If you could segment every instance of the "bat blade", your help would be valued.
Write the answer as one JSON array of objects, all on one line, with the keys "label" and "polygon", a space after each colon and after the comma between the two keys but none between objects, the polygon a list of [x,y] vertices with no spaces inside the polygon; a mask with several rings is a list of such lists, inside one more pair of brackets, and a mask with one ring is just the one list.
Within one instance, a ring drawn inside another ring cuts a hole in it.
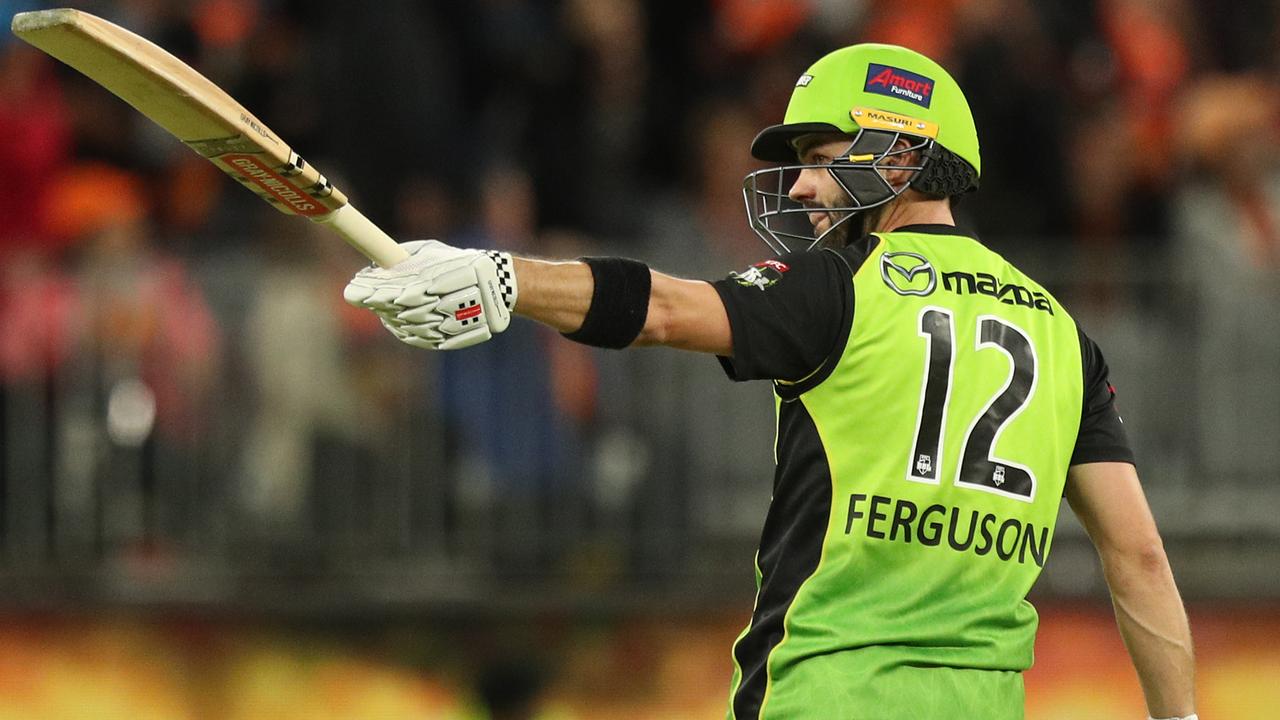
[{"label": "bat blade", "polygon": [[303,216],[328,225],[373,261],[387,268],[408,256],[394,241],[349,204],[348,198],[230,95],[182,61],[146,39],[92,14],[70,8],[17,13],[11,23],[14,34],[112,92],[282,212]]}]

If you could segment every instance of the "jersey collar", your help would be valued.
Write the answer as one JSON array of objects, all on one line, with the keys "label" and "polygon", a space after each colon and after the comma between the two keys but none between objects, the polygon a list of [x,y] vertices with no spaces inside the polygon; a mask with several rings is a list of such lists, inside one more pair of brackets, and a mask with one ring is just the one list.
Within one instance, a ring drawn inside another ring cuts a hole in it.
[{"label": "jersey collar", "polygon": [[962,236],[976,239],[976,235],[965,227],[957,225],[935,224],[922,223],[920,224],[912,224],[899,227],[887,232],[895,233],[900,232],[907,232],[938,235]]}]

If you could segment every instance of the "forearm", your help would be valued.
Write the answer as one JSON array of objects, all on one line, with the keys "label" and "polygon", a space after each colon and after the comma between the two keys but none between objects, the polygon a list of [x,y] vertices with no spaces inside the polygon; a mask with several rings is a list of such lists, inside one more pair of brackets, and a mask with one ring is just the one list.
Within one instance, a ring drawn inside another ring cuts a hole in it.
[{"label": "forearm", "polygon": [[563,333],[573,332],[580,328],[590,306],[594,287],[594,282],[590,268],[583,262],[553,262],[515,257],[514,261],[519,290],[519,295],[513,309],[515,313],[548,325]]},{"label": "forearm", "polygon": [[1118,627],[1138,674],[1150,715],[1156,718],[1184,716],[1194,712],[1194,657],[1188,620],[1163,549],[1156,547],[1146,551],[1104,557],[1104,567],[1113,602]]},{"label": "forearm", "polygon": [[[659,345],[728,356],[732,350],[730,327],[724,306],[714,288],[707,282],[677,278],[650,269],[651,285],[644,314],[644,324],[632,346]],[[550,326],[563,333],[573,333],[582,326],[593,299],[595,284],[591,268],[583,262],[553,262],[516,258],[515,267],[519,290],[514,312]]]},{"label": "forearm", "polygon": [[1161,540],[1133,464],[1117,461],[1078,464],[1070,467],[1065,495],[1097,548],[1113,601],[1118,627],[1135,666],[1152,718],[1184,717],[1194,712],[1194,662],[1189,625]]}]

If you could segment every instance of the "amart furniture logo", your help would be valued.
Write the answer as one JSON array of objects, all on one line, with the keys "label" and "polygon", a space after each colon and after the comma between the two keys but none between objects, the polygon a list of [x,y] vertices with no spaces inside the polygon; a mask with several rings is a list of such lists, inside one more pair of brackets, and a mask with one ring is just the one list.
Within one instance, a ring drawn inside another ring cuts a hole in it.
[{"label": "amart furniture logo", "polygon": [[863,91],[899,98],[926,108],[930,107],[934,83],[932,79],[906,70],[876,63],[870,63]]}]

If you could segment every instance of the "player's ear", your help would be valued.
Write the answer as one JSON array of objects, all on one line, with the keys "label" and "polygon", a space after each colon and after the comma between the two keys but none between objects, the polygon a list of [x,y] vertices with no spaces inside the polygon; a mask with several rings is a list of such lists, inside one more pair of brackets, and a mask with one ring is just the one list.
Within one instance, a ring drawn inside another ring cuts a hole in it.
[{"label": "player's ear", "polygon": [[880,163],[882,173],[886,181],[895,187],[910,180],[917,171],[891,169],[897,166],[918,166],[923,159],[921,150],[917,149],[909,152],[902,152],[916,144],[905,138],[900,137],[895,142],[889,153]]},{"label": "player's ear", "polygon": [[903,152],[917,144],[904,137],[899,137],[895,142],[890,152],[891,154],[885,158],[886,164],[896,165],[911,166],[919,165],[922,158],[922,152],[918,149],[907,152]]}]

